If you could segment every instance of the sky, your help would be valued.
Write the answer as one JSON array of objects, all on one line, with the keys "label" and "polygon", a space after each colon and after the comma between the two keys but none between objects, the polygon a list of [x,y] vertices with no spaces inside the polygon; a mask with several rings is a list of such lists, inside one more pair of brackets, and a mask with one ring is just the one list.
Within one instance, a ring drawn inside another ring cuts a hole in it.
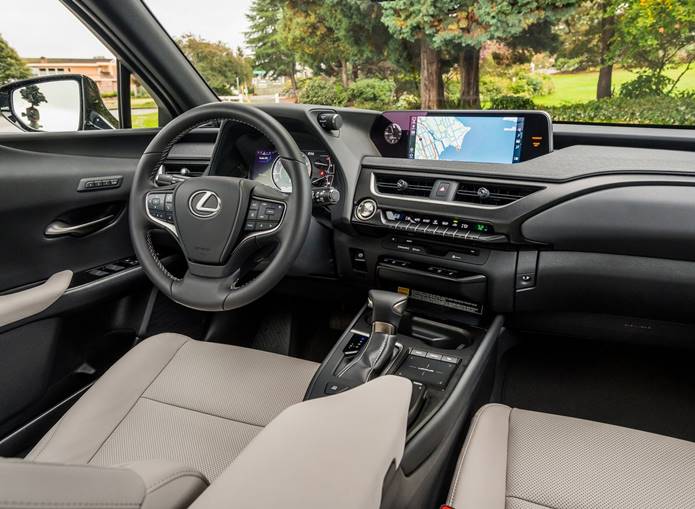
[{"label": "sky", "polygon": [[[0,34],[24,57],[78,57],[111,56],[109,52],[85,26],[57,0],[3,0],[3,11],[0,17]],[[188,32],[215,41],[221,40],[233,48],[244,45],[243,33],[247,26],[245,15],[252,0],[144,0],[167,31],[175,37]]]}]

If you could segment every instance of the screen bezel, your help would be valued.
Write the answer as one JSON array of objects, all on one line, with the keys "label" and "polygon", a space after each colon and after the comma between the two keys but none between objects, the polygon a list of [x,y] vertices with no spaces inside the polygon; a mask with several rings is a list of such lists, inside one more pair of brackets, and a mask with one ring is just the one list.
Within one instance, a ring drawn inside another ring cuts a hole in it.
[{"label": "screen bezel", "polygon": [[[372,126],[371,133],[372,140],[383,157],[408,158],[410,135],[410,122],[412,116],[450,116],[473,117],[524,117],[524,132],[519,163],[550,153],[552,149],[552,122],[550,116],[545,112],[540,111],[460,110],[402,110],[400,111],[388,111],[379,116]],[[393,122],[400,126],[402,133],[400,141],[396,144],[388,144],[384,137],[384,131]],[[519,164],[518,163],[488,163],[491,164]],[[465,164],[465,160],[460,162]]]}]

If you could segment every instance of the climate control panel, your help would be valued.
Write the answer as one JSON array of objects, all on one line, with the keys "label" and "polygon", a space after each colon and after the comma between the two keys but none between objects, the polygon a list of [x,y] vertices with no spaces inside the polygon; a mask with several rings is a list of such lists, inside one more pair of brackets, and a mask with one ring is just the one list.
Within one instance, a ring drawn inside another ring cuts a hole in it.
[{"label": "climate control panel", "polygon": [[473,241],[489,243],[506,243],[508,238],[504,235],[495,233],[493,225],[489,223],[466,219],[467,218],[415,213],[401,210],[389,209],[379,209],[375,201],[371,199],[366,199],[357,204],[354,211],[353,219],[355,223],[407,233],[417,234],[445,239]]}]

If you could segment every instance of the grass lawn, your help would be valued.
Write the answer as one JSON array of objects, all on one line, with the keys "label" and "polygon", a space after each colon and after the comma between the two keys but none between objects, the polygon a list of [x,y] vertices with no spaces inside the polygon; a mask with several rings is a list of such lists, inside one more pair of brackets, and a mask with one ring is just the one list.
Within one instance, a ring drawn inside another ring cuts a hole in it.
[{"label": "grass lawn", "polygon": [[142,114],[137,111],[139,110],[132,110],[132,128],[154,128],[158,127],[158,113],[157,111]]},{"label": "grass lawn", "polygon": [[[148,97],[131,97],[131,109],[145,109],[156,108],[157,106],[154,100]],[[104,103],[108,109],[118,109],[118,98],[115,96],[111,97],[101,97]]]},{"label": "grass lawn", "polygon": [[[568,73],[550,75],[556,89],[553,94],[532,98],[537,105],[555,106],[570,103],[581,103],[590,101],[595,99],[596,89],[598,78],[598,71],[588,71],[590,72]],[[613,89],[617,93],[621,84],[634,79],[635,73],[622,69],[613,69]],[[695,89],[695,67],[692,67],[683,77],[679,83],[677,89]],[[682,67],[670,70],[666,74],[672,78],[677,77],[683,69]]]}]

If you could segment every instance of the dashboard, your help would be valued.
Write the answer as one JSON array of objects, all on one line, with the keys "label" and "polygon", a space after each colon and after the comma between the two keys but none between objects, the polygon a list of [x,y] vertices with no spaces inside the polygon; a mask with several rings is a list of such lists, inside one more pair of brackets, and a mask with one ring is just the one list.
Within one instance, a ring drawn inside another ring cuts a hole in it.
[{"label": "dashboard", "polygon": [[[294,275],[336,279],[367,287],[407,290],[454,309],[470,309],[472,315],[537,311],[584,312],[690,321],[695,298],[695,164],[695,152],[668,147],[693,147],[695,143],[677,143],[634,128],[624,137],[624,128],[593,128],[606,135],[564,134],[565,127],[555,128],[547,115],[528,112],[385,112],[279,104],[259,106],[286,126],[304,153],[314,188],[335,190],[339,197],[329,203],[315,203],[313,223]],[[253,178],[289,193],[292,187],[272,148],[259,133],[235,132],[220,173]],[[336,130],[321,118],[325,115],[340,115],[343,123]]]}]

